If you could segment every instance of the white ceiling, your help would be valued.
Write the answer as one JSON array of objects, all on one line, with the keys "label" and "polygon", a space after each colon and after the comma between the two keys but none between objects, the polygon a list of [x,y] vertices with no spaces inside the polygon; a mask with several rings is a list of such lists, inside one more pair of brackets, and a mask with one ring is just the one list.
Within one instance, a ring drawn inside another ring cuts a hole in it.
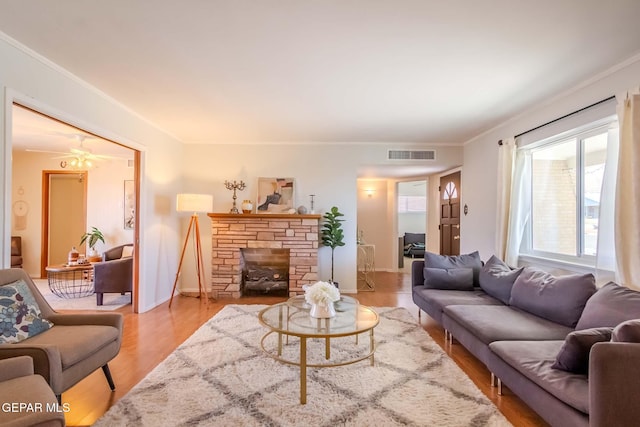
[{"label": "white ceiling", "polygon": [[0,31],[75,74],[186,143],[281,142],[317,142],[460,143],[640,52],[640,0],[453,0],[218,0],[154,1],[0,0]]}]

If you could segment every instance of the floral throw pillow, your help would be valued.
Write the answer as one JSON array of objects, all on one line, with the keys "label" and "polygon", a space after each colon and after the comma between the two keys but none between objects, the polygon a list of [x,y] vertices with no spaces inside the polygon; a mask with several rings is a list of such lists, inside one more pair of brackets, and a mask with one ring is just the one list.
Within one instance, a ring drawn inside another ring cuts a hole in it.
[{"label": "floral throw pillow", "polygon": [[36,301],[27,284],[23,280],[19,280],[10,284],[0,286],[0,343],[16,343],[45,331],[54,325],[46,319],[42,318],[42,314]]}]

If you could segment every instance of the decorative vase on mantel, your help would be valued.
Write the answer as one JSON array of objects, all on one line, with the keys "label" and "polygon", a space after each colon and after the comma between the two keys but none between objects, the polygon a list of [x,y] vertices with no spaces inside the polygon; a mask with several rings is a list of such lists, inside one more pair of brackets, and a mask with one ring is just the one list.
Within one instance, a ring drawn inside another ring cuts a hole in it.
[{"label": "decorative vase on mantel", "polygon": [[330,318],[336,316],[336,312],[333,301],[328,303],[312,304],[309,315],[314,318]]}]

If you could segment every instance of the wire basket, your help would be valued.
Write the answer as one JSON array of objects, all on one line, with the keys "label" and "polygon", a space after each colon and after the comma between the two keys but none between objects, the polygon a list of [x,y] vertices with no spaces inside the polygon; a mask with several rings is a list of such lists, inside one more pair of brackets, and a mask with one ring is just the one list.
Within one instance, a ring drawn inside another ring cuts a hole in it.
[{"label": "wire basket", "polygon": [[58,271],[48,271],[48,284],[52,293],[62,298],[80,298],[94,294],[93,273],[93,269],[83,269],[75,268],[71,269]]}]

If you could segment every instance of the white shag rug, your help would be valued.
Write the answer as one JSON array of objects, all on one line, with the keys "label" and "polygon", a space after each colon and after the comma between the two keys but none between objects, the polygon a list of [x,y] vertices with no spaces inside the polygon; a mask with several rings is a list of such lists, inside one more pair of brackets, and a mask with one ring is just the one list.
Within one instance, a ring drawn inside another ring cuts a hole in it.
[{"label": "white shag rug", "polygon": [[[511,425],[487,398],[429,336],[405,308],[376,308],[381,322],[375,329],[376,349],[374,366],[367,360],[346,366],[326,368],[308,368],[307,405],[299,404],[299,367],[279,362],[266,355],[259,346],[266,329],[258,323],[257,314],[264,305],[228,305],[199,329],[96,422],[95,426],[281,426],[502,426]],[[357,346],[353,337],[332,340],[331,359],[340,359],[352,351],[359,351],[368,346],[368,334],[362,334]],[[324,341],[309,340],[308,356],[324,357]],[[290,337],[284,353],[298,354],[298,340]]]},{"label": "white shag rug", "polygon": [[105,293],[103,296],[103,305],[98,307],[95,294],[79,298],[62,298],[52,293],[49,288],[47,279],[33,279],[38,289],[54,310],[90,310],[107,311],[116,310],[128,304],[131,304],[131,292],[124,295],[117,293]]}]

